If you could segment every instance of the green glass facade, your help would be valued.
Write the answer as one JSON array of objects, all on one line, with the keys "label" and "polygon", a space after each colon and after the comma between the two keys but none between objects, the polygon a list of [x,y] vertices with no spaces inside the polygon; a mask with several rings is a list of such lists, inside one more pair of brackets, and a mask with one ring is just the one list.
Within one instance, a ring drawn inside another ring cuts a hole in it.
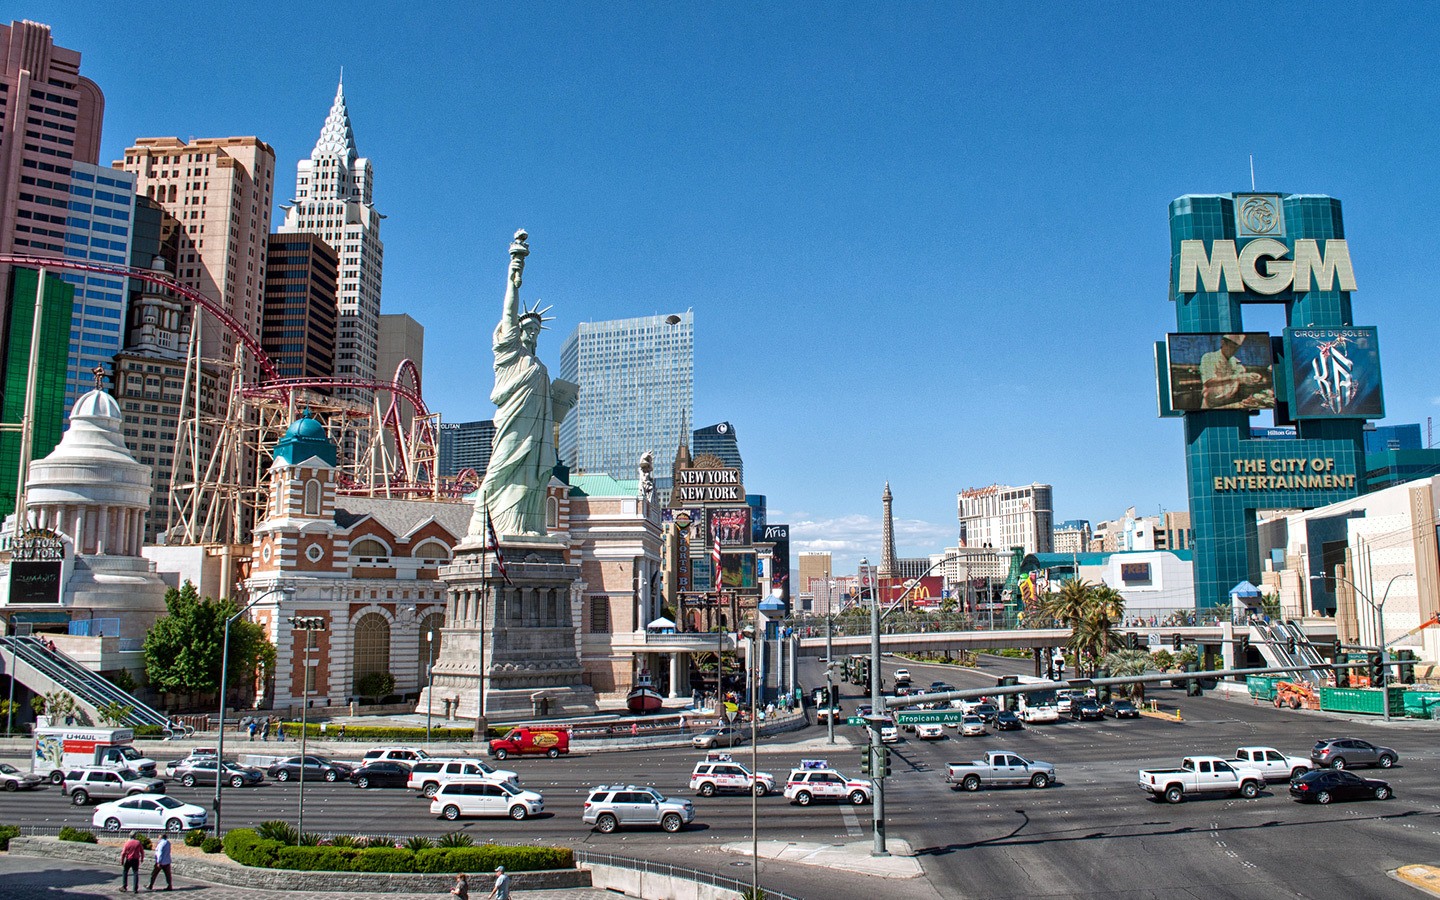
[{"label": "green glass facade", "polygon": [[[1355,497],[1365,491],[1366,473],[1362,418],[1311,418],[1290,422],[1288,410],[1294,406],[1293,380],[1283,343],[1277,340],[1274,374],[1277,425],[1297,425],[1297,440],[1251,440],[1251,413],[1244,410],[1184,411],[1185,452],[1194,544],[1194,576],[1197,607],[1204,608],[1229,604],[1228,591],[1241,581],[1261,582],[1256,513],[1257,509],[1312,508]],[[1194,293],[1180,291],[1182,241],[1203,241],[1208,260],[1219,255],[1214,243],[1233,241],[1241,255],[1248,242],[1265,238],[1282,243],[1293,260],[1296,240],[1311,239],[1330,253],[1326,240],[1344,239],[1340,201],[1324,195],[1184,195],[1170,204],[1171,258],[1170,298],[1175,304],[1178,333],[1244,333],[1242,310],[1246,303],[1283,304],[1287,328],[1339,328],[1353,325],[1349,292],[1337,289],[1342,279],[1317,278],[1300,291],[1291,286],[1272,294],[1256,293],[1238,279],[1200,280]],[[1282,213],[1263,224],[1259,235],[1237,216],[1237,205],[1258,197]],[[1253,269],[1262,276],[1268,272],[1264,258]]]},{"label": "green glass facade", "polygon": [[[36,387],[35,417],[32,435],[32,460],[49,455],[61,439],[66,412],[65,395],[74,288],[52,273],[46,273]],[[33,269],[13,268],[6,296],[6,339],[0,371],[3,399],[0,403],[0,422],[19,425],[25,412],[27,375],[39,272]],[[0,516],[15,511],[19,477],[20,437],[18,430],[0,430]]]}]

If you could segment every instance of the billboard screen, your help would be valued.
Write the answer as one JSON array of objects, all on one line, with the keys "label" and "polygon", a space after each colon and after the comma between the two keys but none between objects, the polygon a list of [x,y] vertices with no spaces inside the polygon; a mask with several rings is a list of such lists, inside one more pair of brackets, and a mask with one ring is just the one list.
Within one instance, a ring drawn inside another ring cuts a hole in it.
[{"label": "billboard screen", "polygon": [[1168,376],[1171,408],[1177,411],[1230,410],[1253,410],[1273,408],[1276,401],[1274,389],[1274,362],[1269,334],[1262,333],[1174,333],[1167,335]]},{"label": "billboard screen", "polygon": [[748,506],[730,509],[712,509],[708,511],[708,533],[709,545],[713,546],[717,541],[721,547],[730,547],[749,546],[751,542],[751,511]]},{"label": "billboard screen", "polygon": [[750,553],[723,553],[722,557],[721,572],[721,588],[728,590],[740,589],[753,590],[756,585],[756,556]]},{"label": "billboard screen", "polygon": [[894,603],[904,596],[907,602],[915,606],[925,607],[939,604],[943,593],[943,580],[940,576],[930,575],[919,579],[908,579],[886,583],[886,603]]},{"label": "billboard screen", "polygon": [[1373,327],[1288,329],[1285,333],[1294,387],[1293,417],[1298,418],[1384,418],[1384,412],[1377,330]]},{"label": "billboard screen", "polygon": [[57,561],[12,561],[10,571],[10,604],[58,604],[61,599],[62,563]]}]

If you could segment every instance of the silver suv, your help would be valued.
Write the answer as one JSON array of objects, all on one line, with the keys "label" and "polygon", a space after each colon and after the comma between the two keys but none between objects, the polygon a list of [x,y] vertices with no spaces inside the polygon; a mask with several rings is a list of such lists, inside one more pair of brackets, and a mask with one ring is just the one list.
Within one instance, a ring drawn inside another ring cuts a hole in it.
[{"label": "silver suv", "polygon": [[92,799],[111,800],[143,793],[165,794],[165,782],[159,779],[143,776],[131,769],[111,769],[99,767],[86,767],[66,771],[61,791],[70,796],[72,804],[79,806],[84,805]]},{"label": "silver suv", "polygon": [[611,785],[591,788],[584,804],[583,821],[603,833],[611,833],[621,826],[658,825],[665,831],[671,833],[677,832],[694,820],[694,806],[688,799],[672,800],[666,798],[653,788],[633,785]]}]

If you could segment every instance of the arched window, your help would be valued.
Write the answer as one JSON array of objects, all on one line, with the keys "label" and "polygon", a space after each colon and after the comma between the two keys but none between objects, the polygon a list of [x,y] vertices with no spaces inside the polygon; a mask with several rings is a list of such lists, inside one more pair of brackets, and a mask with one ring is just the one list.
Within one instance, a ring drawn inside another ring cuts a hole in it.
[{"label": "arched window", "polygon": [[418,684],[422,685],[428,685],[427,671],[432,659],[432,652],[437,660],[440,651],[441,637],[441,628],[444,622],[444,613],[436,612],[425,616],[419,623],[420,630],[419,635]]},{"label": "arched window", "polygon": [[352,693],[359,695],[359,683],[366,675],[390,672],[390,625],[387,619],[379,613],[372,612],[361,616],[354,626],[354,656]]},{"label": "arched window", "polygon": [[449,552],[441,542],[433,539],[425,541],[416,548],[413,554],[415,558],[431,561],[447,561],[451,558]]},{"label": "arched window", "polygon": [[546,524],[547,528],[555,529],[559,527],[559,503],[558,498],[552,496],[547,498],[546,503]]},{"label": "arched window", "polygon": [[372,538],[364,538],[351,545],[350,554],[352,559],[359,557],[370,558],[381,558],[388,557],[389,553],[383,544]]},{"label": "arched window", "polygon": [[305,484],[303,513],[308,516],[320,516],[321,498],[321,486],[319,480],[311,479]]}]

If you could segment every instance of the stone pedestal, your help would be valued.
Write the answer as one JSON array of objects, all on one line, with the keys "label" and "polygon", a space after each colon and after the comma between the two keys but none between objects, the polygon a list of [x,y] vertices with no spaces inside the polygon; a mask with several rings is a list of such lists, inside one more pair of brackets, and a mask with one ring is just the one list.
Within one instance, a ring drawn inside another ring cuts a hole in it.
[{"label": "stone pedestal", "polygon": [[472,538],[457,547],[454,562],[440,570],[440,579],[447,585],[447,610],[431,688],[421,695],[416,711],[424,713],[433,689],[435,709],[450,708],[452,717],[475,720],[483,681],[484,713],[489,721],[535,719],[538,706],[549,716],[593,715],[597,708],[593,689],[582,684],[577,622],[581,594],[580,566],[565,562],[566,541],[542,536],[505,536],[500,541],[510,583],[501,576],[493,554],[481,554],[479,541]]}]

